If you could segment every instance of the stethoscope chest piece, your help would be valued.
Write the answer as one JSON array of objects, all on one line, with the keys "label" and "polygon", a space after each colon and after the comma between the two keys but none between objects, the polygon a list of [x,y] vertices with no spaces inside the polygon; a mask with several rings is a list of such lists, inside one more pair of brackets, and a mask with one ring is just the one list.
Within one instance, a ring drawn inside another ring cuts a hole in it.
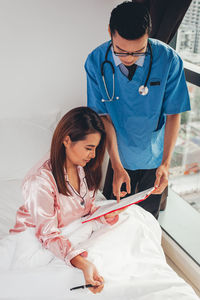
[{"label": "stethoscope chest piece", "polygon": [[148,87],[143,85],[139,87],[139,94],[143,96],[147,95],[148,93]]}]

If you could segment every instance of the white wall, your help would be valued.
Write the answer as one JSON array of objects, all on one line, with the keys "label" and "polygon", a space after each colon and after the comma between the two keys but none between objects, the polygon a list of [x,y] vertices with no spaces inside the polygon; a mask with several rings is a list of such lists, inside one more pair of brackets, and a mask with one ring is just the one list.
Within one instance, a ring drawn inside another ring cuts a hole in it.
[{"label": "white wall", "polygon": [[[49,150],[53,128],[60,117],[71,108],[82,105],[86,105],[86,77],[84,67],[84,63],[89,53],[100,44],[109,39],[108,26],[111,10],[122,1],[105,0],[0,0],[0,145],[0,180],[22,179],[28,170]],[[107,157],[102,168],[106,170]]]},{"label": "white wall", "polygon": [[62,108],[64,112],[73,107],[80,105],[86,105],[86,78],[84,68],[84,63],[88,53],[94,48],[109,38],[107,30],[111,10],[122,1],[104,0],[79,0],[75,1],[65,0],[0,0],[0,101],[1,105],[0,112],[0,118],[16,116],[26,116],[37,115],[37,113],[54,111],[55,109]]}]

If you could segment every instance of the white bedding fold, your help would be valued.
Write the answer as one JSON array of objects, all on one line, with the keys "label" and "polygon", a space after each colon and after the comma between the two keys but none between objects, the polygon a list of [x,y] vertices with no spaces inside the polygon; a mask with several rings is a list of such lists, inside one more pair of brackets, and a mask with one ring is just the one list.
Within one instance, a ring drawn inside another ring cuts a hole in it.
[{"label": "white bedding fold", "polygon": [[[88,259],[92,261],[96,266],[99,272],[105,278],[105,286],[103,291],[97,295],[93,295],[89,290],[82,290],[70,292],[69,288],[84,283],[84,279],[81,271],[77,269],[66,266],[64,262],[51,256],[53,255],[45,249],[42,249],[32,230],[10,237],[5,240],[0,242],[1,248],[1,261],[7,250],[7,259],[4,260],[5,266],[9,261],[9,255],[13,258],[9,265],[10,270],[0,272],[0,281],[2,285],[0,289],[0,299],[10,298],[15,299],[48,299],[81,299],[85,298],[109,300],[113,299],[150,300],[166,300],[170,299],[177,300],[193,300],[198,299],[191,287],[187,284],[167,265],[161,245],[161,230],[157,221],[148,213],[138,206],[132,206],[120,215],[120,219],[118,223],[112,226],[102,224],[98,225],[94,222],[82,224],[78,221],[63,229],[63,233],[69,235],[74,244],[78,244],[88,250]],[[9,288],[12,281],[12,289]]]}]

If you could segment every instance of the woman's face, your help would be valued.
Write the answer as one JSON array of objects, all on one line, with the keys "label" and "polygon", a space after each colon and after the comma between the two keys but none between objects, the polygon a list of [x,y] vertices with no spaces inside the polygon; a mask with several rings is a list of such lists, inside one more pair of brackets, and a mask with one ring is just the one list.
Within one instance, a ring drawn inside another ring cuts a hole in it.
[{"label": "woman's face", "polygon": [[85,140],[78,141],[76,142],[72,142],[69,136],[66,136],[64,142],[63,142],[66,149],[67,163],[68,167],[70,165],[79,165],[83,167],[92,159],[95,157],[96,153],[96,149],[99,144],[101,137],[100,133],[96,132],[98,133],[94,133],[86,135]]}]

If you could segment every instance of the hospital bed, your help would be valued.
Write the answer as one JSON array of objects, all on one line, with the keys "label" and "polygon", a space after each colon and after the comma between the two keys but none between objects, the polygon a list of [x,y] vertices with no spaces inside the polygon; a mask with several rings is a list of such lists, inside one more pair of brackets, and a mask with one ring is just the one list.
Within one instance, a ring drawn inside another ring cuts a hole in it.
[{"label": "hospital bed", "polygon": [[[170,299],[177,300],[194,300],[198,298],[192,288],[171,269],[166,262],[161,245],[161,231],[157,221],[140,207],[132,206],[122,213],[118,224],[101,229],[99,233],[87,242],[89,255],[88,259],[94,262],[105,281],[104,290],[99,294],[94,295],[87,289],[74,291],[70,291],[70,288],[84,283],[82,271],[68,266],[62,261],[54,258],[50,263],[29,268],[16,266],[14,260],[9,270],[0,270],[0,299],[32,300],[39,299],[53,299],[60,300],[69,299],[96,299],[155,300],[166,300]],[[16,209],[23,203],[20,188],[23,176],[28,170],[48,149],[56,119],[54,114],[47,122],[41,118],[34,120],[0,120],[1,159],[0,190],[0,238],[4,239],[8,234],[9,229],[14,226]],[[106,201],[102,193],[98,192],[96,202],[101,205]]]}]

